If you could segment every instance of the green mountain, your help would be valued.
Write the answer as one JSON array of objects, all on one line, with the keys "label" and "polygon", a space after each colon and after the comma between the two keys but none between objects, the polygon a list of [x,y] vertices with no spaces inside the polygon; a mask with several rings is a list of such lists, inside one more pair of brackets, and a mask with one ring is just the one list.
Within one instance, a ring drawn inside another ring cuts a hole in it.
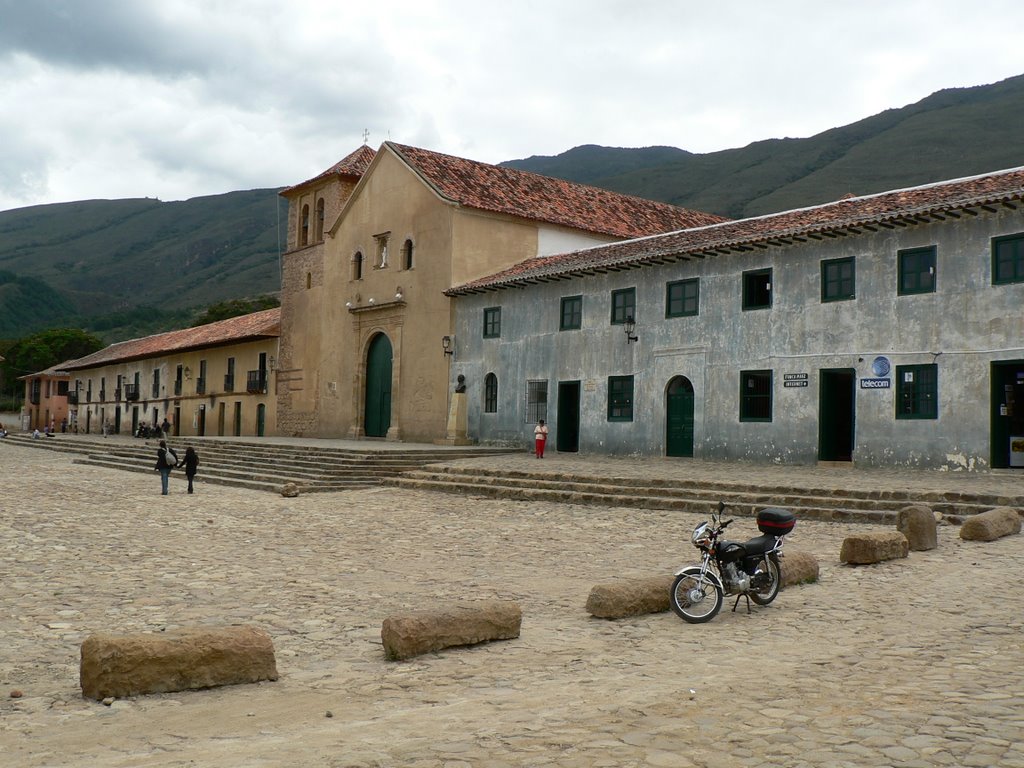
[{"label": "green mountain", "polygon": [[[28,207],[0,213],[0,338],[16,338],[39,330],[63,326],[80,327],[110,342],[189,325],[210,304],[276,293],[279,289],[279,260],[286,230],[286,205],[274,189],[258,189],[168,203],[152,199],[98,200]],[[581,146],[554,157],[533,157],[502,164],[737,218],[827,202],[851,193],[860,195],[1024,165],[1024,75],[986,86],[939,91],[919,102],[807,138],[762,140],[741,148],[699,155],[668,146],[633,149]]]},{"label": "green mountain", "polygon": [[804,139],[774,139],[752,143],[746,147],[698,155],[667,147],[624,149],[582,146],[553,157],[533,157],[508,162],[504,165],[738,218],[829,202],[848,194],[861,195],[1024,165],[1024,75],[991,85],[943,90],[907,107],[888,110],[872,117]]},{"label": "green mountain", "polygon": [[109,341],[166,330],[189,322],[190,316],[219,301],[278,292],[279,288],[278,216],[284,225],[287,204],[278,202],[277,190],[259,189],[169,203],[151,199],[95,200],[36,206],[0,212],[0,337],[20,336],[41,329],[71,324],[96,332]]}]

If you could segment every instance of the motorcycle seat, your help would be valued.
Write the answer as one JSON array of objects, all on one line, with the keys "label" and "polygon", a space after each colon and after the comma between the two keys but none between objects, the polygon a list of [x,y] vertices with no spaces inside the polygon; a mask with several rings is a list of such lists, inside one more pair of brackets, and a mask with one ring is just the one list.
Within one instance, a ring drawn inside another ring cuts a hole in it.
[{"label": "motorcycle seat", "polygon": [[770,551],[775,548],[778,537],[770,534],[766,534],[751,539],[743,543],[742,546],[748,555],[759,555]]}]

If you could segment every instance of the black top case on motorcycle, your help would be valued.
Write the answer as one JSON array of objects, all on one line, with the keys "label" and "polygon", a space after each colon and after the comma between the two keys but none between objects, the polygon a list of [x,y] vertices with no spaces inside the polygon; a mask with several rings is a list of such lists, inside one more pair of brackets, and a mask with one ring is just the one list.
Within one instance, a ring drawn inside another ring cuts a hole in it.
[{"label": "black top case on motorcycle", "polygon": [[785,510],[777,508],[766,508],[757,513],[757,524],[758,528],[762,533],[772,535],[778,537],[784,536],[793,530],[796,520],[795,516],[791,513]]}]

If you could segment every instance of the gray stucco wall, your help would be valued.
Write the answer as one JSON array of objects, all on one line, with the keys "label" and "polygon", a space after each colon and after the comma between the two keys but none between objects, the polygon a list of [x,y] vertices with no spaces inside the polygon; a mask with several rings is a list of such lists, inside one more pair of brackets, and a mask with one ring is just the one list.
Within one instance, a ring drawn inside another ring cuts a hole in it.
[{"label": "gray stucco wall", "polygon": [[[872,377],[871,361],[885,355],[893,366],[890,389],[855,389],[854,462],[864,465],[981,468],[989,464],[992,414],[990,365],[994,361],[1024,360],[1024,283],[992,285],[992,237],[1024,232],[1024,211],[1004,209],[994,213],[783,246],[460,297],[455,300],[456,352],[450,374],[468,377],[470,434],[483,442],[529,443],[534,425],[526,422],[526,387],[529,380],[547,380],[552,447],[557,442],[557,382],[575,380],[582,382],[580,451],[617,454],[665,455],[665,391],[673,376],[685,376],[694,386],[695,456],[806,464],[818,460],[820,370],[854,369],[857,379]],[[938,366],[938,419],[897,420],[895,366],[934,363]],[[898,250],[936,246],[936,292],[905,296],[897,295]],[[740,371],[773,370],[773,416],[771,422],[742,422],[739,418]],[[855,258],[856,299],[821,301],[821,261]],[[664,318],[667,282],[694,277],[700,278],[700,313],[696,317]],[[610,422],[607,417],[607,377],[634,375],[634,416],[631,422]],[[772,307],[742,311],[742,272],[772,268]],[[627,344],[621,325],[610,325],[612,290],[634,287],[638,343]],[[583,294],[583,328],[559,332],[560,298]],[[500,384],[497,414],[483,413],[484,375],[494,371]],[[483,339],[483,308],[501,306],[501,338]],[[785,374],[807,374],[807,387],[783,387]]]}]

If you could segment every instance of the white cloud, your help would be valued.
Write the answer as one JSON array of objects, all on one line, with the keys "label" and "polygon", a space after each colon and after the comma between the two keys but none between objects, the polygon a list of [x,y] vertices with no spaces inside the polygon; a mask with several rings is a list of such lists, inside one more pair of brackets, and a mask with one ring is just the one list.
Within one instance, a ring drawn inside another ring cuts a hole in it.
[{"label": "white cloud", "polygon": [[1024,53],[1016,38],[1024,20],[1024,4],[990,1],[981,13],[968,14],[954,1],[834,3],[788,0],[702,4],[669,0],[512,0],[498,5],[456,0],[379,0],[375,4],[323,3],[301,5],[263,0],[35,0],[0,0],[0,189],[0,209],[83,198],[156,196],[175,199],[247,188],[289,185],[318,173],[359,145],[365,128],[374,147],[387,138],[489,162],[563,151],[584,143],[624,146],[672,145],[698,153],[740,146],[760,139],[809,135],[919,100],[938,89],[983,84],[1024,73]]}]

